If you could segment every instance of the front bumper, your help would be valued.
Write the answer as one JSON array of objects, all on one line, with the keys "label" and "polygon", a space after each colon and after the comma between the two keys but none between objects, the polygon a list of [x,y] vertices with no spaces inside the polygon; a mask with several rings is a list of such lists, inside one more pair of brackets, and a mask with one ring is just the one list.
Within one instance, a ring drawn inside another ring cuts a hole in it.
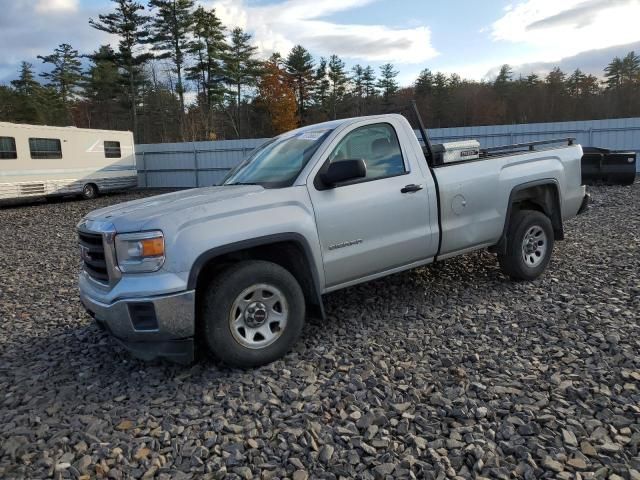
[{"label": "front bumper", "polygon": [[81,289],[80,294],[81,301],[87,311],[97,322],[99,326],[109,332],[128,350],[136,357],[146,360],[162,357],[180,363],[190,363],[194,360],[195,290],[187,291],[158,296],[120,299],[109,304],[100,302]]}]

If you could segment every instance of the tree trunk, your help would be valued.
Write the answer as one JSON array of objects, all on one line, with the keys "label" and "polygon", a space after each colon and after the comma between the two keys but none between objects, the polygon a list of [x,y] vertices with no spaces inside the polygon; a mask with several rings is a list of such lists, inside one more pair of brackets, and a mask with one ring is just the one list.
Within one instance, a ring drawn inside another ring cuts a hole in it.
[{"label": "tree trunk", "polygon": [[240,110],[241,94],[241,83],[242,82],[238,81],[237,86],[237,111],[236,130],[238,138],[240,138],[241,134]]},{"label": "tree trunk", "polygon": [[185,110],[184,97],[182,78],[181,65],[176,64],[177,75],[178,79],[178,90],[180,107],[179,118],[180,135],[184,140],[184,114]]},{"label": "tree trunk", "polygon": [[301,82],[299,82],[299,118],[300,126],[304,125],[303,124],[303,118],[304,98],[304,90],[303,86]]},{"label": "tree trunk", "polygon": [[137,108],[136,101],[135,86],[133,66],[132,62],[129,62],[129,76],[130,90],[131,104],[132,126],[133,134],[135,143],[139,141],[138,134]]}]

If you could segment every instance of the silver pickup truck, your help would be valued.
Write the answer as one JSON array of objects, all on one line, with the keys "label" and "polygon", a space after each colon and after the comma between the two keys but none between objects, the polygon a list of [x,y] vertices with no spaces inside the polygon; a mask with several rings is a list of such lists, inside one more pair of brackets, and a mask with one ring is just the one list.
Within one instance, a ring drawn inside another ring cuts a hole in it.
[{"label": "silver pickup truck", "polygon": [[228,365],[243,367],[259,366],[283,356],[299,338],[307,314],[323,315],[322,294],[483,248],[496,253],[503,272],[514,280],[533,280],[542,274],[550,259],[555,240],[563,239],[563,223],[585,209],[589,199],[581,182],[582,148],[569,139],[483,150],[473,141],[432,146],[422,128],[423,146],[404,116],[392,114],[331,121],[298,129],[269,140],[229,174],[223,185],[175,192],[119,204],[91,212],[77,225],[83,266],[79,279],[81,300],[90,315],[137,357],[145,359],[164,357],[180,362],[192,362],[196,343]]}]

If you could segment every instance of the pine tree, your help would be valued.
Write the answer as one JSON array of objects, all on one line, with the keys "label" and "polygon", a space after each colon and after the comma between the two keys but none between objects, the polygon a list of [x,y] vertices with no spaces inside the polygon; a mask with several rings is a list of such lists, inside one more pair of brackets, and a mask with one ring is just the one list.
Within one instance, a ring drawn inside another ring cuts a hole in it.
[{"label": "pine tree", "polygon": [[15,103],[16,97],[16,92],[4,85],[0,85],[0,121],[4,121],[15,122],[17,121],[15,113],[16,109]]},{"label": "pine tree", "polygon": [[498,86],[503,85],[507,83],[512,80],[513,71],[509,64],[502,65],[498,74],[494,82],[494,86]]},{"label": "pine tree", "polygon": [[329,98],[331,111],[333,120],[337,118],[337,104],[342,101],[346,92],[346,88],[349,80],[345,72],[345,63],[335,54],[330,56],[328,64],[328,71],[327,75],[329,80],[330,88]]},{"label": "pine tree", "polygon": [[355,99],[356,103],[356,115],[361,115],[363,112],[364,86],[364,68],[360,64],[356,64],[352,69],[352,78],[351,76],[352,84],[352,94]]},{"label": "pine tree", "polygon": [[500,97],[505,98],[508,96],[511,90],[512,82],[512,77],[513,73],[512,68],[507,64],[502,65],[493,85],[495,90]]},{"label": "pine tree", "polygon": [[22,61],[20,67],[18,79],[11,81],[11,84],[19,94],[26,95],[34,95],[40,86],[39,82],[35,79],[33,71],[33,66],[30,62]]},{"label": "pine tree", "polygon": [[580,69],[576,69],[569,77],[566,82],[569,95],[576,98],[582,96],[582,89],[586,76]]},{"label": "pine tree", "polygon": [[292,80],[297,99],[297,105],[300,122],[303,123],[304,112],[309,101],[314,87],[314,62],[312,56],[305,48],[300,45],[296,45],[291,50],[285,62],[286,69]]},{"label": "pine tree", "polygon": [[380,77],[377,83],[377,87],[381,90],[385,104],[389,104],[390,98],[398,92],[399,86],[396,78],[399,72],[395,70],[392,64],[388,63],[380,66]]},{"label": "pine tree", "polygon": [[607,89],[614,89],[620,87],[622,84],[624,66],[622,61],[619,57],[615,57],[604,69],[605,74]]},{"label": "pine tree", "polygon": [[213,106],[222,104],[226,91],[224,84],[224,61],[228,48],[225,37],[225,28],[213,9],[209,11],[200,6],[196,10],[193,15],[194,20],[193,31],[194,39],[189,47],[189,53],[195,57],[197,63],[191,67],[187,68],[187,79],[197,82],[209,111]]},{"label": "pine tree", "polygon": [[457,89],[461,87],[463,82],[459,74],[454,73],[449,76],[449,77],[447,82],[450,89]]},{"label": "pine tree", "polygon": [[232,29],[228,52],[225,58],[225,75],[226,81],[230,86],[234,87],[235,93],[236,117],[236,131],[238,136],[241,136],[240,108],[242,97],[242,88],[255,85],[260,72],[260,63],[255,57],[257,47],[251,45],[251,35],[245,32],[240,28]]},{"label": "pine tree", "polygon": [[122,96],[122,78],[119,73],[117,62],[117,54],[110,45],[101,45],[100,49],[87,56],[91,61],[86,80],[85,91],[90,99],[97,99],[98,101],[117,100]]},{"label": "pine tree", "polygon": [[447,89],[447,78],[445,74],[441,72],[437,72],[435,76],[434,77],[434,89],[435,93],[440,94],[444,93]]},{"label": "pine tree", "polygon": [[557,121],[566,119],[561,114],[566,111],[564,99],[567,92],[566,75],[559,67],[555,67],[547,76],[545,81],[546,85],[546,89],[549,100],[548,110],[549,110],[550,117]]},{"label": "pine tree", "polygon": [[363,85],[364,95],[367,97],[375,97],[377,93],[376,86],[376,79],[374,71],[372,67],[368,65],[368,66],[364,68],[363,75]]},{"label": "pine tree", "polygon": [[154,10],[155,15],[152,19],[151,34],[147,41],[152,44],[152,49],[160,53],[156,58],[172,60],[173,70],[177,77],[175,88],[179,98],[180,109],[179,118],[183,119],[185,108],[184,95],[185,91],[183,79],[183,73],[185,62],[185,58],[190,42],[189,34],[191,29],[194,0],[149,0],[149,7]]},{"label": "pine tree", "polygon": [[118,66],[118,54],[108,45],[102,45],[99,50],[88,56],[92,62],[87,74],[85,93],[89,103],[89,127],[96,128],[116,129],[121,126],[118,117],[127,111],[122,109],[122,105],[128,105],[127,94],[127,80],[120,74]]},{"label": "pine tree", "polygon": [[632,84],[640,82],[640,56],[637,56],[634,51],[630,51],[622,60],[621,68],[622,72],[622,79],[623,83],[628,84]]},{"label": "pine tree", "polygon": [[593,95],[598,95],[600,92],[600,83],[597,77],[594,75],[589,74],[584,77],[582,81],[581,88],[580,87],[582,96]]},{"label": "pine tree", "polygon": [[541,82],[540,77],[536,74],[535,73],[531,73],[526,77],[525,82],[528,87],[534,87],[540,84]]},{"label": "pine tree", "polygon": [[443,122],[446,126],[446,117],[449,112],[448,107],[450,99],[450,90],[448,86],[448,80],[446,75],[442,72],[438,72],[434,75],[433,88],[433,100],[434,98],[432,109],[433,113],[433,117],[438,123],[434,126],[442,126]]},{"label": "pine tree", "polygon": [[559,67],[555,67],[546,77],[546,84],[551,88],[557,92],[565,93],[566,87],[566,75]]},{"label": "pine tree", "polygon": [[76,93],[83,80],[82,69],[79,53],[68,44],[63,43],[55,49],[53,54],[45,56],[37,56],[46,64],[51,64],[53,67],[50,72],[44,72],[39,75],[48,80],[48,85],[54,88],[58,94],[63,104],[67,104],[72,95]]},{"label": "pine tree", "polygon": [[117,36],[119,40],[118,53],[114,58],[116,65],[124,71],[124,76],[128,85],[128,93],[131,118],[131,126],[135,139],[139,141],[137,107],[141,82],[144,75],[142,71],[144,65],[153,56],[146,52],[141,52],[141,47],[145,42],[148,36],[147,26],[150,19],[140,13],[145,7],[134,0],[112,0],[116,5],[112,13],[99,15],[98,20],[90,19],[89,24],[96,29]]},{"label": "pine tree", "polygon": [[327,58],[321,57],[317,68],[315,72],[314,80],[315,84],[314,93],[314,102],[319,109],[326,113],[326,109],[328,97],[329,96],[330,84],[327,74]]},{"label": "pine tree", "polygon": [[44,122],[44,115],[46,108],[42,100],[42,87],[35,78],[32,64],[24,61],[22,61],[19,71],[19,78],[10,82],[16,94],[6,100],[7,116],[11,111],[11,116],[6,119],[23,123],[39,124]]},{"label": "pine tree", "polygon": [[414,84],[416,95],[424,97],[429,95],[432,93],[434,84],[434,77],[432,72],[427,68],[422,70],[419,75]]},{"label": "pine tree", "polygon": [[364,68],[360,64],[356,64],[356,65],[352,67],[352,75],[353,95],[360,99],[364,97],[364,78],[363,80],[364,72]]}]

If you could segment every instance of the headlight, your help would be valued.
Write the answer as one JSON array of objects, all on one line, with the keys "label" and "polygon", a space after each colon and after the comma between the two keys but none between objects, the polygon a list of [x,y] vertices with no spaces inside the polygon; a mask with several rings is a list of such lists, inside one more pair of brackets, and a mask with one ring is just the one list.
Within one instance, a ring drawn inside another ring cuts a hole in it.
[{"label": "headlight", "polygon": [[116,256],[119,269],[124,273],[130,273],[153,272],[159,270],[162,266],[165,260],[164,251],[164,239],[161,231],[150,231],[136,233],[118,234],[115,238]]}]

